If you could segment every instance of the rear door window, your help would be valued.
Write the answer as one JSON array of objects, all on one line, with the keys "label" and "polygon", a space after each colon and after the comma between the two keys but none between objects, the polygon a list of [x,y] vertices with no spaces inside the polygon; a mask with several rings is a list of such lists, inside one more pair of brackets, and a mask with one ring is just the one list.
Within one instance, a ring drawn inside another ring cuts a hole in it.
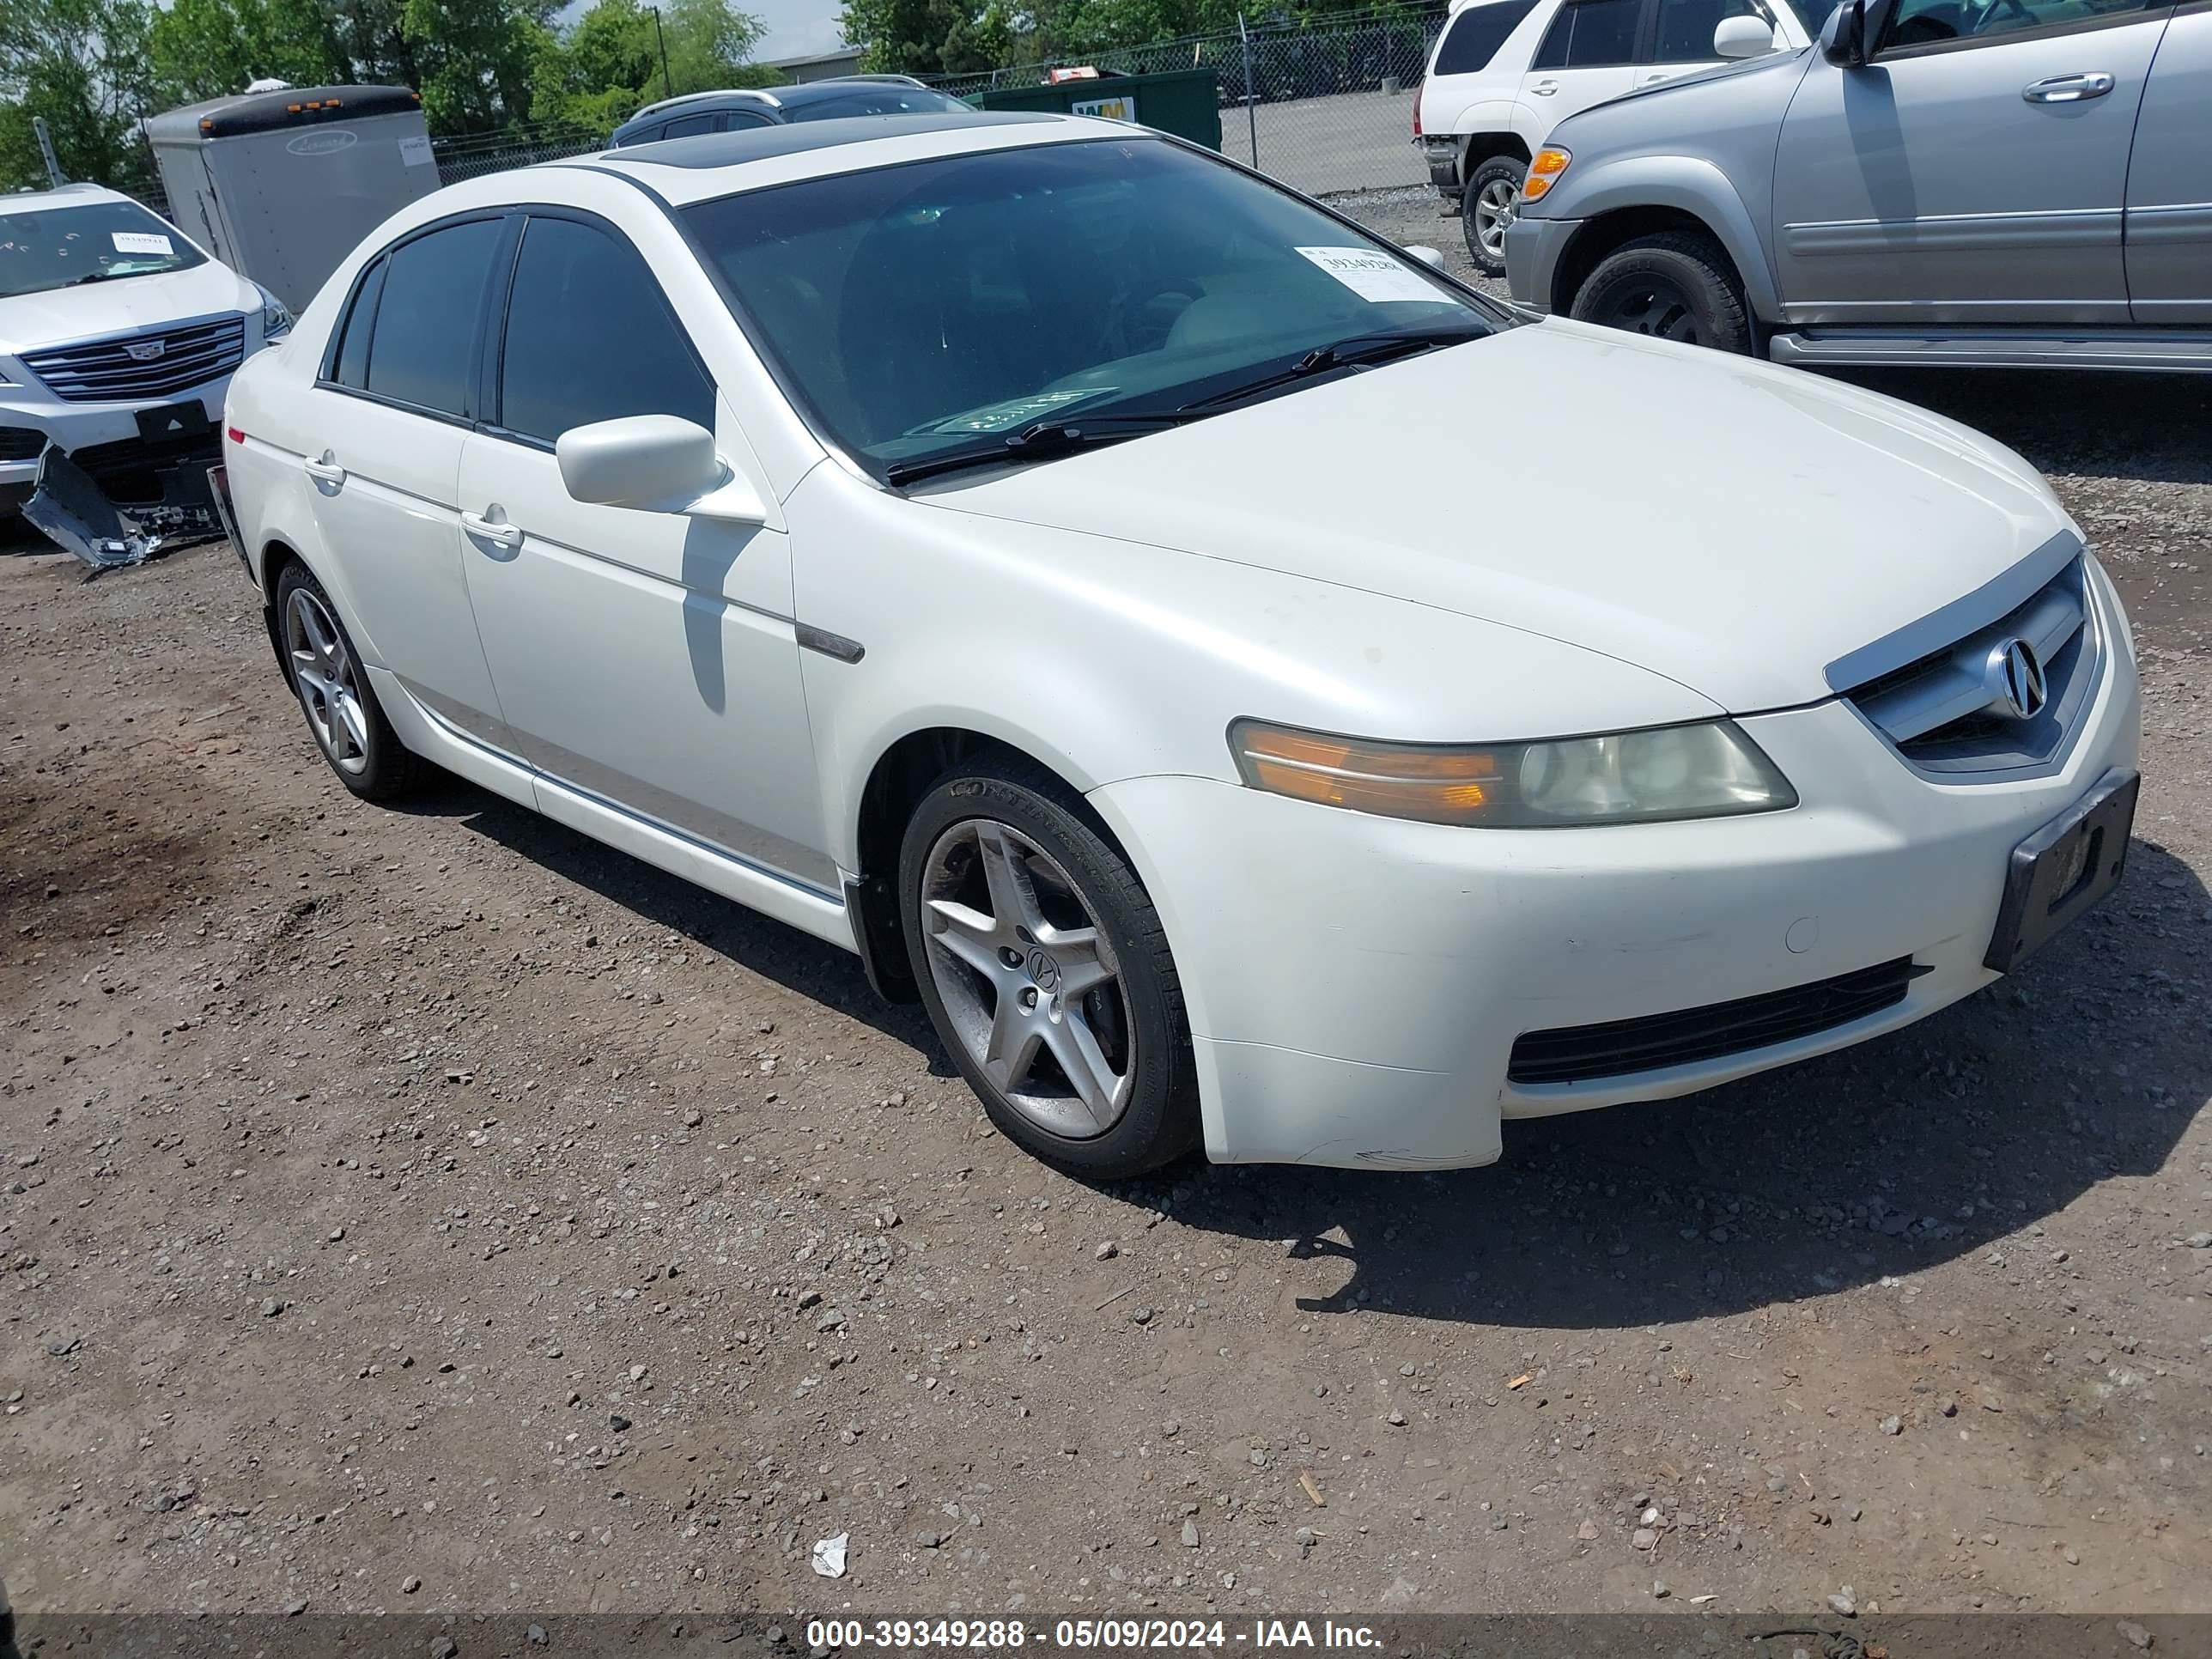
[{"label": "rear door window", "polygon": [[485,283],[506,228],[503,219],[485,219],[447,226],[406,242],[387,253],[365,378],[368,392],[420,409],[457,416],[468,416],[467,392]]},{"label": "rear door window", "polygon": [[1487,67],[1498,48],[1534,8],[1534,0],[1495,0],[1491,3],[1479,3],[1463,10],[1449,23],[1437,50],[1431,73],[1441,76],[1475,73]]},{"label": "rear door window", "polygon": [[656,137],[671,139],[709,133],[720,130],[721,120],[718,113],[707,113],[685,117],[671,121]]},{"label": "rear door window", "polygon": [[1563,7],[1546,35],[1530,66],[1533,70],[1590,68],[1627,64],[1634,61],[1636,36],[1644,0],[1582,0]]}]

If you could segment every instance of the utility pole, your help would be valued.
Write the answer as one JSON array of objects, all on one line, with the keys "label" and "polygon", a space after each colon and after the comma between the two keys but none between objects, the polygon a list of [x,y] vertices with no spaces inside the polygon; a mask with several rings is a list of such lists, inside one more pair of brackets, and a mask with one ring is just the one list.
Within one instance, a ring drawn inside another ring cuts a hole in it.
[{"label": "utility pole", "polygon": [[1244,97],[1248,115],[1248,131],[1253,167],[1257,171],[1259,165],[1256,134],[1256,89],[1254,81],[1252,48],[1244,15],[1240,9],[1237,17],[1242,50],[1244,85]]},{"label": "utility pole", "polygon": [[665,99],[673,95],[659,7],[656,4],[653,9],[657,43],[663,72]]},{"label": "utility pole", "polygon": [[33,117],[32,123],[35,139],[52,187],[58,189],[66,182],[57,157],[47,124],[43,117]]}]

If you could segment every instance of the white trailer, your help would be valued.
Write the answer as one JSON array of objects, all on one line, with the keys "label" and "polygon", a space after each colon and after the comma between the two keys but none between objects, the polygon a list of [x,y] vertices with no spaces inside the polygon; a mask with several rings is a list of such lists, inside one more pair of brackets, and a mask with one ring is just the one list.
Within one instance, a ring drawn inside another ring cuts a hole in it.
[{"label": "white trailer", "polygon": [[417,93],[398,86],[334,86],[251,93],[190,106],[153,117],[146,123],[174,222],[227,264],[269,289],[295,311],[308,303],[325,279],[364,235],[398,208],[439,187],[439,179]]}]

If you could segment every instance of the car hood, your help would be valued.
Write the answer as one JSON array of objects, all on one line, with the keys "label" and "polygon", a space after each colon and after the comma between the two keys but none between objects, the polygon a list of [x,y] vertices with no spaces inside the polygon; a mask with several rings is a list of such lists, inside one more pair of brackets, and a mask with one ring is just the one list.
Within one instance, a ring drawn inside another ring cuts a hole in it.
[{"label": "car hood", "polygon": [[258,290],[222,264],[210,259],[190,269],[0,298],[0,352],[20,353],[75,341],[128,332],[196,318],[259,308]]},{"label": "car hood", "polygon": [[1470,616],[1603,653],[1672,678],[1736,714],[1826,698],[1827,665],[1984,585],[2070,523],[2034,470],[2002,446],[1913,406],[1789,369],[1556,319],[1289,394],[1240,410],[1059,461],[933,487],[922,499],[959,511],[1120,538],[1332,582]]}]

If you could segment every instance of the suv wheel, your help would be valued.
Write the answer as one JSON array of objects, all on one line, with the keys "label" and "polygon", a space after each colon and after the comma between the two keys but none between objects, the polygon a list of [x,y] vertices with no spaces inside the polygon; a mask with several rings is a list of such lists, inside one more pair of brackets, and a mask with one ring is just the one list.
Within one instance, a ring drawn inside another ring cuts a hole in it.
[{"label": "suv wheel", "polygon": [[1748,354],[1753,346],[1749,319],[1723,251],[1708,238],[1688,233],[1671,233],[1641,238],[1626,244],[1600,263],[1575,295],[1570,312],[1574,319],[1613,328],[1739,354]]},{"label": "suv wheel", "polygon": [[996,1128],[1034,1156],[1077,1176],[1110,1180],[1137,1176],[1179,1158],[1200,1140],[1194,1060],[1179,981],[1159,919],[1135,873],[1095,826],[1079,798],[1034,766],[978,756],[943,776],[919,804],[903,837],[899,868],[902,921],[915,976],[939,1035]]},{"label": "suv wheel", "polygon": [[1486,275],[1497,278],[1505,274],[1504,243],[1505,228],[1513,222],[1527,169],[1526,164],[1510,156],[1493,156],[1484,161],[1470,177],[1462,197],[1462,228],[1469,256]]}]

